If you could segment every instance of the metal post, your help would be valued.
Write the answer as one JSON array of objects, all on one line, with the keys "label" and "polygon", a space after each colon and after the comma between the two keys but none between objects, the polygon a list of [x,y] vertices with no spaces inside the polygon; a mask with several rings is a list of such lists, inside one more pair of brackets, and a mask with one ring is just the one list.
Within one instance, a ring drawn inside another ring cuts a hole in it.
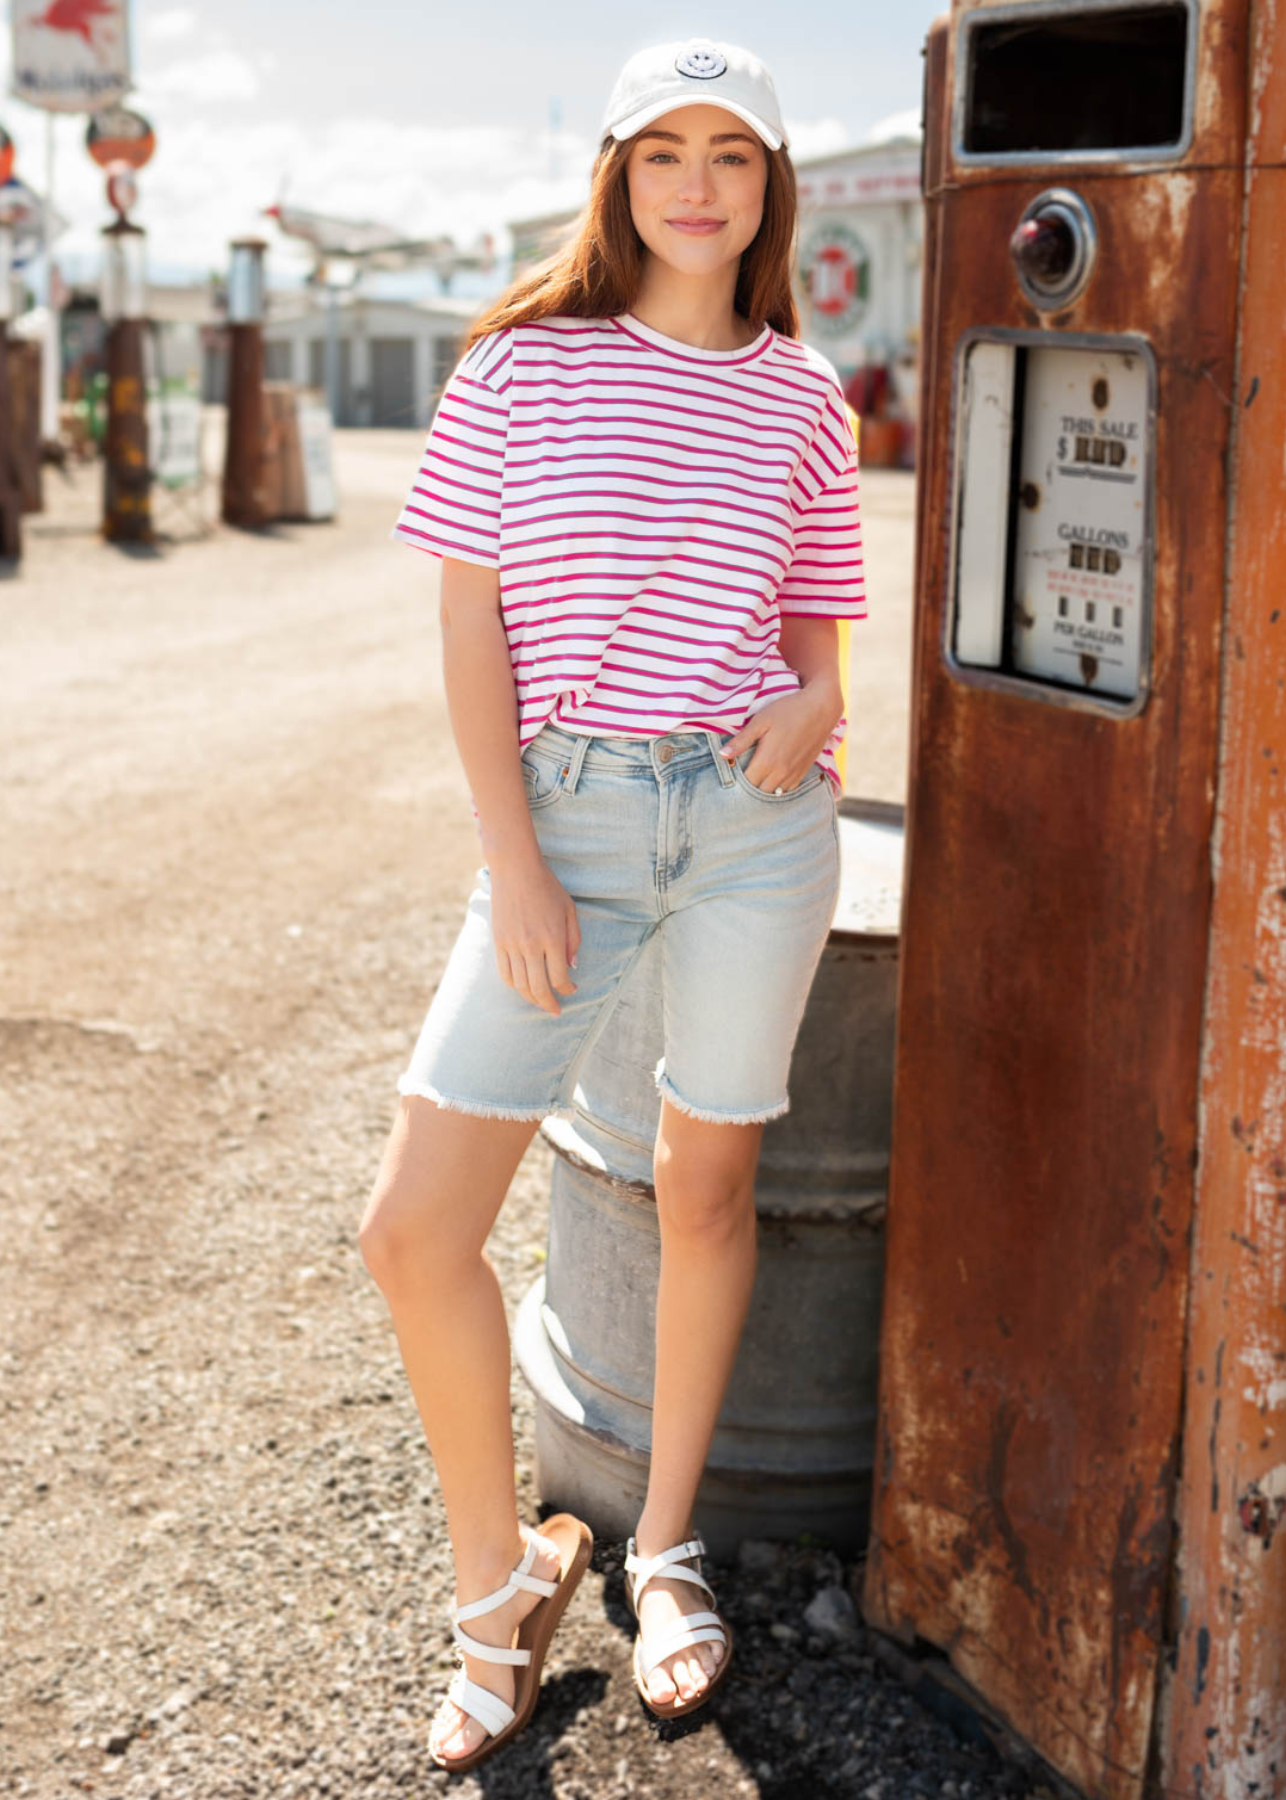
[{"label": "metal post", "polygon": [[328,282],[326,288],[327,302],[325,352],[325,379],[328,403],[333,427],[342,423],[341,414],[338,289]]},{"label": "metal post", "polygon": [[40,436],[49,443],[56,443],[59,437],[59,407],[61,395],[61,357],[60,328],[52,250],[52,225],[54,205],[54,170],[55,140],[53,111],[46,111],[46,177],[42,211],[42,252],[45,263],[45,298],[47,313],[47,331],[42,348],[42,368],[40,402]]}]

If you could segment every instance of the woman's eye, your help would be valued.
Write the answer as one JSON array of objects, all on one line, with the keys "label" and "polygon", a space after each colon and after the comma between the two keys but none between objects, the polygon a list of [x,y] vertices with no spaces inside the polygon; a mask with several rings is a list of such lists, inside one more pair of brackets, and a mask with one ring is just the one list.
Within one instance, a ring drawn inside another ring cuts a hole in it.
[{"label": "woman's eye", "polygon": [[[747,158],[739,153],[733,152],[721,153],[719,160],[725,160],[731,158],[734,163],[741,164],[746,163]],[[673,159],[673,153],[665,152],[657,152],[649,155],[645,160],[652,162],[665,158]]]}]

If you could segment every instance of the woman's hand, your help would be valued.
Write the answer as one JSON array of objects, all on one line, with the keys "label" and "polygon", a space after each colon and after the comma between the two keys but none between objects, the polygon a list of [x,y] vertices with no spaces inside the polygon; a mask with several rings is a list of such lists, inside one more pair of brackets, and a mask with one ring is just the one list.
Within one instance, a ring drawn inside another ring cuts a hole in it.
[{"label": "woman's hand", "polygon": [[743,772],[752,784],[769,791],[779,787],[786,791],[800,785],[809,772],[843,713],[842,695],[837,682],[816,681],[766,704],[749,718],[721,747],[721,753],[731,760],[753,742],[758,748]]},{"label": "woman's hand", "polygon": [[580,946],[580,932],[574,902],[542,856],[498,860],[493,856],[490,863],[492,931],[500,977],[529,1001],[558,1017],[562,1011],[553,990],[566,995],[578,991],[569,971],[569,964],[573,966]]}]

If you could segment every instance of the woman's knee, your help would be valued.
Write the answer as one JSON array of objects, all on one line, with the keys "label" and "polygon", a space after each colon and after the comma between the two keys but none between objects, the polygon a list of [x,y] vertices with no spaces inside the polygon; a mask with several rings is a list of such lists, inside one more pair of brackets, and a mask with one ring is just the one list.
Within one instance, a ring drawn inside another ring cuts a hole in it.
[{"label": "woman's knee", "polygon": [[363,1260],[380,1287],[446,1285],[476,1271],[482,1259],[482,1247],[514,1171],[536,1126],[532,1121],[517,1122],[443,1110],[428,1100],[409,1095],[401,1100],[358,1235]]},{"label": "woman's knee", "polygon": [[763,1131],[762,1124],[732,1126],[705,1122],[671,1108],[664,1104],[654,1153],[653,1172],[661,1228],[702,1237],[729,1237],[745,1227],[754,1216],[755,1177]]},{"label": "woman's knee", "polygon": [[377,1181],[358,1232],[358,1244],[367,1269],[382,1289],[441,1286],[458,1282],[481,1257],[482,1247],[473,1233],[460,1229],[458,1208],[453,1223],[452,1210],[437,1195],[396,1176]]},{"label": "woman's knee", "polygon": [[658,1168],[655,1181],[659,1225],[663,1234],[676,1233],[682,1237],[722,1242],[736,1236],[754,1222],[754,1181],[742,1171],[727,1171],[717,1175],[708,1171],[688,1179],[671,1164],[663,1174]]}]

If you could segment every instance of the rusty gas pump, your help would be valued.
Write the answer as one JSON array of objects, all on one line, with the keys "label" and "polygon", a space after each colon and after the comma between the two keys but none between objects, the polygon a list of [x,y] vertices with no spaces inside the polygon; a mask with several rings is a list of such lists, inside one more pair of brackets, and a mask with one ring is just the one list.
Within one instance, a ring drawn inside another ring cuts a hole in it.
[{"label": "rusty gas pump", "polygon": [[1267,0],[1037,0],[981,5],[960,2],[927,35],[923,191],[926,208],[911,753],[875,1487],[862,1610],[882,1641],[930,1657],[1075,1790],[1100,1800],[1237,1800],[1286,1792],[1286,601],[1286,490],[1280,247],[1286,236],[1286,46]]},{"label": "rusty gas pump", "polygon": [[222,492],[222,518],[229,524],[251,529],[264,527],[271,517],[266,481],[263,323],[265,311],[264,239],[248,238],[233,241],[227,291],[228,372],[227,381],[227,421]]},{"label": "rusty gas pump", "polygon": [[[17,467],[18,447],[13,429],[13,414],[10,390],[7,327],[13,313],[14,279],[14,242],[13,221],[8,208],[0,196],[0,557],[17,559],[21,553],[21,483]],[[0,126],[0,190],[10,178],[15,158],[14,145],[7,132]]]},{"label": "rusty gas pump", "polygon": [[18,446],[13,429],[12,406],[10,388],[7,325],[12,313],[13,278],[12,269],[12,227],[7,219],[0,215],[0,557],[17,559],[21,553],[21,483],[17,466]]},{"label": "rusty gas pump", "polygon": [[152,474],[149,457],[144,330],[146,310],[146,285],[144,273],[145,233],[123,215],[125,205],[132,204],[135,190],[131,173],[123,171],[108,177],[109,192],[117,194],[118,217],[103,230],[103,257],[100,306],[104,323],[107,376],[107,414],[104,441],[103,536],[111,542],[151,543],[156,540],[151,517]]}]

